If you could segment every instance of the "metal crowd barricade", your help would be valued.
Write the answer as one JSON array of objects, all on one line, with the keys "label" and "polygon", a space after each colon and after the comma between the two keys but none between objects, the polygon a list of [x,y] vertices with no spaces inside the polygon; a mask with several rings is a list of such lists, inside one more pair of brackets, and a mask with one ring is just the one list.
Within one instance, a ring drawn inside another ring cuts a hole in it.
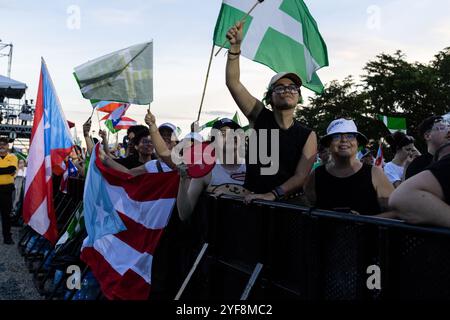
[{"label": "metal crowd barricade", "polygon": [[204,196],[189,223],[194,231],[192,235],[198,239],[197,255],[193,255],[190,270],[186,270],[186,278],[177,294],[176,299],[282,299],[321,300],[381,300],[404,299],[450,299],[450,229],[413,226],[399,221],[366,216],[359,216],[335,212],[316,210],[286,203],[275,203],[260,201],[250,205],[244,205],[241,200],[226,196],[219,199]]},{"label": "metal crowd barricade", "polygon": [[[288,203],[257,201],[247,206],[239,198],[224,196],[218,199],[204,194],[200,200],[191,218],[167,231],[170,251],[170,265],[176,265],[166,279],[179,278],[173,297],[178,300],[219,300],[236,299],[247,300],[270,299],[321,300],[363,300],[370,301],[404,299],[450,299],[450,229],[407,225],[400,221],[319,210]],[[47,244],[34,244],[27,249],[27,241],[36,234],[29,230],[20,242],[24,256],[32,262],[29,266],[34,273],[35,283],[41,294],[51,299],[73,299],[77,292],[68,290],[63,286],[68,276],[65,272],[56,284],[50,282],[70,264],[79,264],[83,271],[82,280],[88,275],[88,268],[79,260],[79,248],[86,231],[78,235],[71,244],[59,251]],[[54,198],[59,224],[64,229],[82,201],[84,180],[70,179],[68,195],[59,194]],[[370,283],[374,276],[379,276],[381,289]],[[381,272],[377,275],[373,267]]]},{"label": "metal crowd barricade", "polygon": [[[27,263],[29,269],[33,274],[33,280],[40,294],[50,298],[62,298],[68,293],[61,289],[61,285],[67,279],[67,275],[65,271],[66,267],[71,264],[77,264],[83,266],[79,258],[79,252],[78,243],[73,244],[65,250],[56,250],[55,246],[43,237],[27,226],[23,230],[23,235],[18,245],[19,249]],[[54,180],[54,205],[58,228],[61,237],[64,233],[71,219],[82,204],[84,184],[84,180],[75,178],[69,178],[67,195],[59,191],[59,184],[57,180]],[[50,280],[54,279],[56,270],[63,270],[63,275],[59,282],[52,284]],[[80,246],[85,232],[81,232],[79,239],[76,239]],[[63,251],[63,256],[60,255]]]}]

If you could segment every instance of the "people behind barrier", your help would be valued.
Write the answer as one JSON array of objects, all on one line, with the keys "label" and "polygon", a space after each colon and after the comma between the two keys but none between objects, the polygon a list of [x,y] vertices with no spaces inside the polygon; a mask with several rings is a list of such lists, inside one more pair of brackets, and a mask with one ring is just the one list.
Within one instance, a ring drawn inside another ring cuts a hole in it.
[{"label": "people behind barrier", "polygon": [[[299,76],[291,72],[277,73],[271,80],[264,100],[271,109],[267,108],[263,102],[251,95],[240,81],[240,68],[239,61],[243,36],[243,23],[239,22],[229,30],[226,36],[230,43],[226,68],[226,84],[237,105],[249,121],[252,130],[249,139],[249,150],[248,154],[246,180],[244,186],[254,193],[246,196],[247,204],[253,200],[274,200],[284,198],[301,190],[314,163],[317,149],[317,138],[314,132],[300,124],[294,117],[295,108],[302,101],[301,92],[302,81]],[[268,153],[279,157],[268,162],[259,152],[259,139],[267,146]],[[255,156],[258,161],[249,161]],[[272,144],[272,136],[276,141]]]},{"label": "people behind barrier", "polygon": [[407,179],[425,170],[432,162],[437,149],[444,144],[450,141],[450,124],[444,120],[442,116],[431,116],[422,121],[422,122],[419,126],[419,136],[426,142],[427,148],[426,152],[412,161],[406,170],[405,179]]},{"label": "people behind barrier", "polygon": [[217,156],[214,166],[210,172],[202,177],[192,179],[182,171],[177,197],[177,204],[179,215],[181,220],[187,220],[192,214],[200,196],[205,191],[216,196],[227,194],[237,196],[244,196],[250,192],[243,187],[245,181],[246,169],[245,159],[239,157],[239,149],[241,144],[245,143],[244,137],[236,136],[236,140],[231,135],[237,130],[242,130],[241,126],[232,120],[227,118],[223,118],[214,122],[212,130],[216,133],[212,136],[221,138],[213,141],[213,143],[217,141],[216,150],[222,150],[222,152],[216,152]]},{"label": "people behind barrier", "polygon": [[395,155],[392,161],[387,163],[384,167],[384,171],[390,182],[396,187],[402,183],[405,168],[412,162],[413,158],[414,142],[414,138],[411,137],[400,131],[397,131],[388,138],[391,148]]},{"label": "people behind barrier", "polygon": [[22,203],[25,184],[26,173],[27,171],[26,161],[23,159],[19,159],[18,162],[18,169],[14,179],[14,183],[15,189],[13,196],[12,215],[16,217],[17,216],[19,215],[19,211]]},{"label": "people behind barrier", "polygon": [[308,200],[312,206],[322,209],[369,215],[379,214],[388,207],[388,200],[393,188],[380,168],[363,163],[356,158],[358,146],[367,144],[367,138],[358,131],[354,121],[341,118],[331,122],[327,129],[327,135],[322,138],[320,143],[331,151],[332,160],[327,165],[319,167],[310,174],[305,190]]},{"label": "people behind barrier", "polygon": [[389,204],[392,211],[385,215],[387,217],[405,220],[406,222],[414,224],[422,224],[447,227],[450,228],[450,142],[442,146],[435,152],[434,161],[426,170],[419,173],[408,179],[397,188],[390,198]]}]

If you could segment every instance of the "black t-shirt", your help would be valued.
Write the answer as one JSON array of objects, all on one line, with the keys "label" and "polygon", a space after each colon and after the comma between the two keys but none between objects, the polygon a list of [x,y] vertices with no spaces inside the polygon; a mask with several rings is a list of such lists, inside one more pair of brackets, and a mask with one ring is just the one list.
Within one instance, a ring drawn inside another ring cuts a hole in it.
[{"label": "black t-shirt", "polygon": [[406,170],[405,175],[405,179],[407,179],[425,170],[431,164],[433,160],[433,156],[429,153],[427,151],[427,153],[420,156],[413,160],[409,165]]},{"label": "black t-shirt", "polygon": [[315,181],[316,203],[317,209],[334,210],[347,208],[355,211],[361,214],[368,215],[373,215],[381,213],[381,209],[378,202],[377,194],[372,182],[372,165],[363,164],[362,168],[357,172],[351,176],[342,178],[333,176],[326,170],[326,166],[320,166],[315,171]]},{"label": "black t-shirt", "polygon": [[[312,130],[305,127],[296,120],[290,128],[285,130],[280,128],[275,119],[273,112],[265,107],[260,113],[254,124],[255,133],[249,139],[249,144],[246,155],[246,161],[247,167],[244,187],[255,193],[266,193],[281,185],[294,175],[298,163],[302,155],[303,148]],[[271,153],[271,129],[279,130],[279,162],[278,171],[273,175],[267,175],[261,174],[261,168],[269,168],[271,164],[262,165],[259,153],[260,139],[260,129],[267,129],[267,152],[261,152],[263,156],[267,156],[272,158],[272,160],[276,159]],[[257,157],[257,163],[252,163],[252,155],[249,155],[249,148]],[[253,145],[258,146],[255,148],[251,147],[253,141],[257,141]]]},{"label": "black t-shirt", "polygon": [[138,155],[131,155],[125,158],[114,159],[116,162],[124,166],[128,169],[132,169],[140,166],[144,164],[140,161]]},{"label": "black t-shirt", "polygon": [[444,197],[445,202],[450,205],[450,154],[438,161],[434,163],[428,168],[436,178],[441,186],[443,191]]}]

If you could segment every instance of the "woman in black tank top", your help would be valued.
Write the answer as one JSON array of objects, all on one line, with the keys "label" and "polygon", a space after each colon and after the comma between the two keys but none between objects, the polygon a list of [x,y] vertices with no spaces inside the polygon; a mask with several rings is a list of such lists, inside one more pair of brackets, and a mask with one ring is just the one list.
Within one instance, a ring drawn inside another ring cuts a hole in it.
[{"label": "woman in black tank top", "polygon": [[327,135],[320,141],[324,145],[329,147],[333,160],[325,166],[318,167],[310,176],[305,189],[309,202],[320,209],[349,212],[356,212],[360,214],[371,215],[379,214],[387,208],[389,196],[394,189],[381,169],[367,164],[363,164],[356,158],[358,143],[365,144],[367,140],[364,135],[358,132],[356,126],[352,120],[339,119],[332,122],[327,130]]}]

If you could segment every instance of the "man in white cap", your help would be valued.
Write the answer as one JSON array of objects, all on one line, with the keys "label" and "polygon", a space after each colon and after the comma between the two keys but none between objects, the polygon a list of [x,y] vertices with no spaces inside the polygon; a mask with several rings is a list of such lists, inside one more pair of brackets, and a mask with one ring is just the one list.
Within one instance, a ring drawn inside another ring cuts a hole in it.
[{"label": "man in white cap", "polygon": [[394,189],[380,168],[363,163],[356,158],[358,144],[363,145],[367,144],[367,139],[363,134],[359,133],[353,120],[339,119],[332,121],[327,130],[327,135],[322,138],[320,142],[330,150],[333,161],[324,166],[319,167],[311,173],[305,188],[306,195],[311,205],[321,209],[349,212],[356,212],[367,215],[374,215],[379,214],[388,208],[389,197]]},{"label": "man in white cap", "polygon": [[[270,81],[266,95],[263,100],[272,110],[266,107],[263,102],[251,95],[240,81],[240,68],[239,63],[240,49],[243,36],[243,23],[238,23],[228,31],[227,37],[231,45],[228,54],[228,59],[226,69],[226,84],[237,105],[250,122],[250,125],[254,130],[249,140],[256,139],[258,148],[253,148],[249,145],[247,164],[247,171],[245,187],[255,193],[246,197],[246,203],[256,199],[269,200],[279,200],[299,191],[303,186],[315,160],[317,149],[317,137],[313,131],[303,126],[294,119],[294,112],[296,107],[301,100],[301,89],[302,81],[296,73],[284,72],[276,74]],[[263,160],[260,156],[260,146],[265,144],[268,156],[273,148],[271,135],[279,133],[279,140],[274,144],[279,147],[278,164],[278,171],[273,175],[266,175],[262,174],[263,167],[270,167],[273,163],[265,165]],[[268,130],[267,141],[261,141],[265,130]],[[251,159],[257,157],[257,163],[252,163]]]}]

